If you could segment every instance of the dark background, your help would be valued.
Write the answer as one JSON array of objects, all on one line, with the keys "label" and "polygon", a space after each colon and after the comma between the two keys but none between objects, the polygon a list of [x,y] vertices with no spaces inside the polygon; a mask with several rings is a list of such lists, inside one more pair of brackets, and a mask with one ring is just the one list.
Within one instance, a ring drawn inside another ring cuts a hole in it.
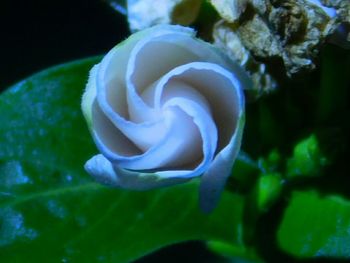
[{"label": "dark background", "polygon": [[106,4],[100,0],[82,0],[38,1],[34,0],[26,1],[0,0],[0,90],[38,71],[54,65],[85,57],[104,53],[128,35],[128,29],[126,21],[122,15],[117,14]]},{"label": "dark background", "polygon": [[[29,0],[25,1],[5,0],[0,0],[0,91],[25,78],[37,72],[58,64],[90,56],[103,54],[129,35],[128,26],[124,16],[113,11],[103,0],[63,0],[57,1],[49,0],[45,1]],[[187,242],[187,243],[166,248],[143,258],[137,263],[158,262],[223,262],[221,258],[215,256],[207,251],[204,244],[197,242]]]}]

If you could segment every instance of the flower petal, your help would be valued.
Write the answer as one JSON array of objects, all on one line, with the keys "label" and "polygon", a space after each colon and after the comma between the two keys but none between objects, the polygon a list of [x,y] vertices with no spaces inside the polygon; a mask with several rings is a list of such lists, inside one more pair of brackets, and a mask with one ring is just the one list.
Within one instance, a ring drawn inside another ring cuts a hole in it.
[{"label": "flower petal", "polygon": [[93,125],[92,110],[93,106],[92,106],[95,100],[96,96],[96,88],[95,81],[97,69],[96,65],[90,70],[88,83],[86,86],[85,91],[82,98],[82,106],[81,104],[83,114],[87,122],[89,129],[92,129]]},{"label": "flower petal", "polygon": [[158,187],[163,187],[185,182],[190,180],[186,178],[182,178],[171,176],[164,176],[165,171],[161,176],[157,173],[145,173],[137,171],[131,171],[123,169],[117,167],[113,167],[112,163],[101,154],[96,155],[86,162],[84,169],[97,181],[103,184],[111,186],[116,187],[133,190],[147,190],[152,189]]},{"label": "flower petal", "polygon": [[216,206],[220,198],[221,194],[223,190],[228,177],[230,176],[234,161],[236,159],[240,149],[243,132],[244,122],[244,115],[241,115],[235,134],[232,138],[229,144],[216,155],[214,160],[209,168],[203,175],[201,179],[199,194],[199,201],[201,210],[207,213],[211,212]]},{"label": "flower petal", "polygon": [[244,102],[243,90],[246,83],[239,75],[233,74],[226,69],[216,64],[204,62],[194,62],[177,67],[162,77],[155,88],[154,103],[156,108],[161,108],[163,97],[167,87],[167,83],[176,80],[188,84],[202,95],[208,102],[211,107],[212,114],[218,128],[219,137],[218,148],[220,150],[228,144],[235,130],[239,114],[241,112]]}]

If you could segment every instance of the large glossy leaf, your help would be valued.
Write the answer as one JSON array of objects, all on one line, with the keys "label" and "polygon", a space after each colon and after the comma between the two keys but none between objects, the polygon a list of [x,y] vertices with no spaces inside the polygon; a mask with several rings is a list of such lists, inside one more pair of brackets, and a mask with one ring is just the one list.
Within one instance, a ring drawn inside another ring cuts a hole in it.
[{"label": "large glossy leaf", "polygon": [[291,201],[284,215],[283,220],[278,232],[278,240],[282,249],[291,254],[298,257],[331,257],[350,258],[350,202],[338,196],[321,196],[313,190],[308,192],[294,192],[292,196]]},{"label": "large glossy leaf", "polygon": [[93,58],[60,66],[47,70],[19,83],[0,95],[0,110],[1,114],[0,131],[0,254],[1,262],[127,262],[165,245],[186,240],[216,240],[241,246],[242,207],[243,203],[242,197],[225,192],[218,208],[211,215],[204,215],[199,211],[197,201],[198,183],[194,181],[179,186],[144,192],[134,192],[107,188],[96,183],[83,171],[83,164],[96,150],[83,120],[80,108],[81,95],[86,82],[89,70],[99,58]]}]

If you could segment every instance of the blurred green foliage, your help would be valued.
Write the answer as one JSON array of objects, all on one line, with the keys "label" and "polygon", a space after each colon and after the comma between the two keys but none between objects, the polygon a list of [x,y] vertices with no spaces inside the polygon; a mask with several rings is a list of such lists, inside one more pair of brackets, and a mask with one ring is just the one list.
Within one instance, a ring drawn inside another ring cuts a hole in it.
[{"label": "blurred green foliage", "polygon": [[318,140],[314,134],[307,138],[308,139],[303,140],[297,144],[294,148],[293,154],[292,158],[288,159],[287,163],[287,167],[286,176],[289,178],[300,176],[315,176],[320,175],[322,168],[327,164],[327,160],[325,156],[323,156],[320,150]]},{"label": "blurred green foliage", "polygon": [[338,196],[331,195],[325,196],[321,196],[314,191],[306,191],[304,192],[293,192],[291,198],[290,203],[284,214],[277,236],[282,249],[298,257],[318,257],[349,258],[350,252],[350,202]]}]

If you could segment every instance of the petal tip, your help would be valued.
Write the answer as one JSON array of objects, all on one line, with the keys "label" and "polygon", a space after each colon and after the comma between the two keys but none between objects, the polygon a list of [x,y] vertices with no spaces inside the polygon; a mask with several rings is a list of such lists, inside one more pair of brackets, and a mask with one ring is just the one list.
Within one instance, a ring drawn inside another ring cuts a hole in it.
[{"label": "petal tip", "polygon": [[114,170],[112,164],[102,155],[100,154],[93,157],[85,163],[84,168],[88,174],[89,174],[97,181],[105,185],[107,185],[116,186],[118,181],[117,176]]}]

